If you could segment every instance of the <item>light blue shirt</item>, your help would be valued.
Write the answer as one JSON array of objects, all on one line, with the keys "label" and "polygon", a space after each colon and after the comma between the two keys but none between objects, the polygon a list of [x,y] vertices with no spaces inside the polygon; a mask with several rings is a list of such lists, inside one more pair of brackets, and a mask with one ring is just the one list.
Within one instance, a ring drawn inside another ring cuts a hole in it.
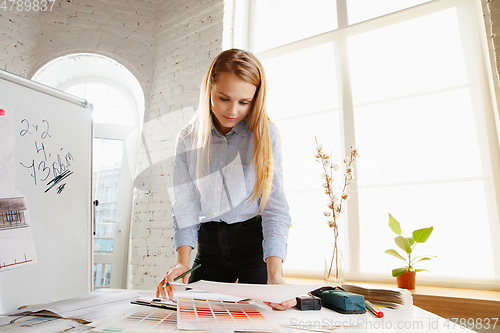
[{"label": "light blue shirt", "polygon": [[[196,166],[197,156],[194,136],[179,134],[177,141],[173,179],[174,183],[173,220],[175,248],[188,245],[194,248],[197,241],[197,232],[199,223],[214,221],[223,221],[230,224],[247,220],[258,215],[259,201],[251,203],[247,199],[253,189],[255,178],[253,163],[253,153],[254,147],[253,132],[249,131],[244,121],[240,121],[225,137],[212,125],[212,140],[209,147],[210,166],[199,185],[196,180],[197,176]],[[264,259],[270,256],[278,256],[284,260],[286,256],[286,246],[291,219],[288,206],[283,187],[281,144],[279,134],[276,127],[270,122],[269,126],[274,160],[273,182],[269,199],[264,209],[261,213],[263,230],[263,245]]]}]

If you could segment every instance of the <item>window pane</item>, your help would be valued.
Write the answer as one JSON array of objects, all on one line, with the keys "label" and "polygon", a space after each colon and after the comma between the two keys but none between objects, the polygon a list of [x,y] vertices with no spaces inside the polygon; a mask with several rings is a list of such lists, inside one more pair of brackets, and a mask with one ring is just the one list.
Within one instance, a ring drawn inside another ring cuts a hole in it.
[{"label": "window pane", "polygon": [[255,0],[254,41],[254,51],[258,52],[309,37],[314,35],[333,30],[337,28],[336,0],[312,0],[308,1],[298,0]]},{"label": "window pane", "polygon": [[[287,259],[284,263],[284,270],[301,270],[321,272],[324,266],[324,257],[318,254],[323,254],[323,236],[326,226],[323,213],[327,208],[327,197],[322,186],[323,180],[320,176],[323,172],[322,166],[316,161],[314,155],[316,151],[315,134],[319,143],[323,144],[325,151],[331,152],[333,160],[338,164],[342,164],[341,153],[340,120],[338,111],[329,111],[323,113],[294,118],[276,122],[282,138],[284,185],[293,225],[289,232],[289,243]],[[304,239],[311,240],[307,246],[303,246]]]},{"label": "window pane", "polygon": [[370,0],[347,0],[348,20],[349,24],[353,24],[357,23],[394,12],[417,5],[432,0],[376,0],[378,1]]},{"label": "window pane", "polygon": [[354,104],[367,103],[392,98],[411,95],[459,86],[468,83],[467,74],[464,57],[464,49],[462,45],[455,8],[430,15],[348,38],[353,100]]},{"label": "window pane", "polygon": [[[341,161],[341,139],[339,131],[340,125],[339,111],[336,112],[327,112],[315,115],[301,117],[275,122],[282,138],[287,138],[282,143],[283,166],[284,170],[285,190],[289,192],[306,191],[317,190],[322,188],[322,166],[315,159],[316,135],[318,142],[324,145],[324,151],[332,154],[332,159],[340,165]],[[327,202],[326,194],[323,201]]]},{"label": "window pane", "polygon": [[137,125],[136,113],[129,99],[122,91],[113,86],[104,83],[93,81],[74,85],[65,90],[66,92],[85,99],[89,101],[93,106],[93,118],[94,122],[99,123],[122,125]]},{"label": "window pane", "polygon": [[[326,209],[327,198],[322,189],[321,166],[314,158],[316,144],[315,135],[320,143],[324,145],[325,149],[333,154],[333,159],[340,164],[341,144],[338,89],[333,42],[293,53],[263,62],[268,80],[268,112],[272,121],[277,125],[282,139],[284,185],[293,218],[289,244],[296,244],[288,247],[287,259],[284,264],[285,269],[290,270],[303,269],[321,271],[324,265],[322,256],[318,256],[314,253],[323,253],[322,237],[324,224],[322,212]],[[298,246],[304,237],[309,240],[319,236],[319,241],[308,247]],[[311,258],[306,263],[304,258]]]},{"label": "window pane", "polygon": [[108,287],[109,289],[110,283],[110,277],[112,264],[108,263],[103,263],[105,264],[94,264],[93,274],[94,276],[94,287]]},{"label": "window pane", "polygon": [[269,115],[273,121],[298,116],[331,110],[338,108],[339,104],[337,78],[333,43],[330,43],[292,53],[263,62],[268,82],[267,107]]},{"label": "window pane", "polygon": [[87,83],[86,84],[86,89],[85,94],[87,99],[88,99],[92,102],[90,103],[99,104],[107,104],[108,102],[109,92],[110,88],[109,85],[101,83],[95,82],[89,82]]},{"label": "window pane", "polygon": [[75,96],[79,97],[84,98],[86,85],[85,83],[81,83],[72,86],[64,91]]},{"label": "window pane", "polygon": [[[326,195],[317,190],[315,191],[293,192],[286,194],[290,208],[290,212],[293,218],[289,233],[287,257],[283,264],[284,269],[287,273],[291,270],[302,270],[309,273],[316,272],[321,273],[324,265],[323,248],[323,234],[326,227],[321,213],[325,210]],[[318,183],[321,184],[321,179],[318,174]]]},{"label": "window pane", "polygon": [[96,209],[96,231],[94,247],[94,253],[112,253],[113,249],[113,240],[115,233],[115,224],[117,208],[119,184],[120,177],[123,146],[124,141],[98,138],[94,138],[94,172],[94,177],[93,181],[94,189],[94,198],[100,202]]},{"label": "window pane", "polygon": [[479,177],[483,177],[483,164],[481,160],[478,136],[470,95],[470,89],[466,88],[441,93],[354,108],[357,146],[362,147],[363,155],[357,162],[359,181],[381,185],[425,181],[440,181]]},{"label": "window pane", "polygon": [[134,123],[130,107],[126,107],[118,106],[110,104],[95,104],[93,111],[94,117],[94,121],[98,123],[104,123],[120,125],[130,125]]},{"label": "window pane", "polygon": [[395,249],[402,253],[393,240],[396,235],[388,228],[389,212],[401,223],[403,237],[410,237],[412,231],[421,228],[433,226],[434,230],[427,242],[416,246],[414,251],[415,255],[437,255],[435,259],[416,264],[416,268],[424,268],[429,270],[433,277],[461,277],[494,278],[493,251],[490,239],[489,212],[488,205],[495,204],[485,182],[481,181],[468,181],[464,182],[426,184],[408,186],[380,187],[365,188],[359,190],[360,214],[360,250],[361,256],[360,269],[364,274],[383,273],[389,275],[392,269],[405,266],[403,261],[383,252],[388,249]]}]

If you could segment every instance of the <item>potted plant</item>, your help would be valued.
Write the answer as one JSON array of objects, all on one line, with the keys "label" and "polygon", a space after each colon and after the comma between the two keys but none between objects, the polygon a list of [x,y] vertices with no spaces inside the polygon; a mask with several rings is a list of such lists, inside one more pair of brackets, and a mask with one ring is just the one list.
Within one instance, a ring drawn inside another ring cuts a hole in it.
[{"label": "potted plant", "polygon": [[414,265],[420,261],[431,260],[434,256],[415,256],[412,258],[413,251],[417,244],[426,242],[433,230],[433,227],[419,229],[412,232],[412,237],[403,237],[401,234],[401,230],[400,223],[389,213],[389,226],[393,232],[397,234],[398,236],[394,238],[396,245],[406,253],[406,258],[399,254],[396,250],[392,249],[386,250],[385,253],[395,256],[397,258],[401,259],[405,262],[406,266],[398,268],[392,270],[392,276],[397,278],[397,284],[399,288],[414,289],[415,287],[415,278],[416,272],[428,271],[424,269],[415,269]]}]

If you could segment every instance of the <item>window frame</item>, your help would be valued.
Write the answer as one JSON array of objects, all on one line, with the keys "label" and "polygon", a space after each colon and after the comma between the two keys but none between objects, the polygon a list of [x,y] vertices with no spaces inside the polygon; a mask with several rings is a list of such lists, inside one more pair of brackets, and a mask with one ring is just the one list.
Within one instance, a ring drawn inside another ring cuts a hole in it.
[{"label": "window frame", "polygon": [[132,108],[132,112],[137,116],[134,120],[134,124],[130,126],[110,124],[111,123],[98,123],[94,122],[94,137],[99,137],[106,136],[113,139],[125,140],[132,131],[137,129],[142,122],[137,105],[136,101],[130,92],[121,85],[110,79],[94,76],[86,76],[69,80],[60,85],[57,89],[64,91],[79,84],[88,83],[99,83],[111,86],[121,92],[128,100]]},{"label": "window frame", "polygon": [[[492,42],[487,39],[486,26],[482,24],[482,15],[484,5],[472,0],[436,0],[351,25],[348,24],[346,0],[337,0],[338,29],[256,53],[257,57],[262,61],[267,60],[327,43],[334,43],[336,52],[336,60],[343,65],[338,67],[341,112],[341,121],[343,128],[343,149],[341,156],[348,152],[351,144],[355,144],[354,119],[354,108],[351,89],[348,60],[347,39],[352,36],[427,15],[431,12],[436,12],[456,7],[461,15],[472,15],[468,22],[478,22],[478,25],[470,28],[477,29],[477,33],[481,36],[481,40],[473,40],[475,53],[474,57],[480,61],[481,72],[478,77],[479,91],[483,94],[481,99],[488,104],[483,107],[488,111],[484,113],[487,139],[490,144],[489,152],[493,174],[494,191],[496,198],[500,198],[500,176],[493,171],[500,168],[500,152],[498,148],[500,143],[500,122],[498,113],[497,102],[500,98],[496,92],[500,90],[493,79],[498,79],[492,58]],[[348,231],[348,246],[345,250],[349,253],[349,271],[346,271],[346,280],[378,282],[394,282],[380,275],[365,276],[360,271],[360,250],[359,243],[360,239],[359,202],[357,185],[354,181],[349,189],[351,197],[345,213],[349,220]],[[473,285],[480,288],[496,288],[500,282],[500,278],[490,279],[485,279],[477,283],[462,278],[458,278],[447,281],[422,276],[423,284],[432,285],[453,285],[459,287],[469,287]],[[243,48],[253,51],[252,25],[255,20],[253,8],[256,0],[247,0],[249,3],[247,32],[235,29],[235,35],[248,35],[247,39],[240,43]],[[310,272],[284,270],[286,274],[293,276],[311,276]],[[500,255],[493,250],[494,262],[500,262]],[[497,205],[497,219],[500,219],[500,205]]]}]

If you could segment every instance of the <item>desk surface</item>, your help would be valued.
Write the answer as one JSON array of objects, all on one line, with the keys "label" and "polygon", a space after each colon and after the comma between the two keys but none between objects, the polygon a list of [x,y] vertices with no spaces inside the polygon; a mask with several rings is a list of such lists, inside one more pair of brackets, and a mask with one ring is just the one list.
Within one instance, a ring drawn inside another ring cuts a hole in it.
[{"label": "desk surface", "polygon": [[[445,318],[463,318],[467,321],[474,320],[479,323],[483,322],[488,318],[496,318],[500,317],[500,291],[496,290],[483,290],[445,287],[417,286],[416,289],[410,291],[413,295],[413,304],[426,310]],[[303,284],[320,283],[321,279],[314,279],[286,277],[287,283],[296,284]],[[395,287],[395,284],[388,284],[365,282],[353,282],[351,283],[367,284],[384,287]],[[497,332],[500,332],[500,325],[497,325]]]},{"label": "desk surface", "polygon": [[[442,318],[415,306],[398,309],[384,309],[384,318],[377,318],[369,312],[358,315],[344,315],[323,307],[320,311],[301,311],[295,308],[291,308],[286,311],[276,311],[262,303],[256,302],[264,316],[269,320],[279,324],[283,327],[285,332],[312,332],[335,328],[334,332],[353,332],[353,328],[357,332],[386,332],[390,331],[399,332],[441,332],[445,331],[458,332],[473,332],[458,323]],[[102,320],[103,325],[98,329],[105,328],[107,323],[139,314],[154,313],[158,316],[158,309],[131,304],[122,304],[118,309],[119,314],[112,318],[106,318]],[[174,332],[178,330],[172,324],[170,328],[164,327],[163,332],[168,331]],[[138,291],[143,296],[154,296],[153,292]],[[167,310],[161,310],[164,314],[174,312]],[[149,332],[154,332],[150,327]]]},{"label": "desk surface", "polygon": [[[384,309],[384,318],[377,318],[369,312],[358,315],[344,315],[325,308],[318,311],[303,311],[293,308],[286,311],[276,311],[262,303],[256,302],[262,314],[269,320],[282,326],[285,332],[293,333],[322,331],[329,332],[324,329],[335,329],[334,332],[382,332],[448,332],[474,332],[463,327],[477,328],[476,323],[469,327],[466,322],[461,324],[442,318],[415,306],[398,309]],[[94,331],[123,333],[128,332],[178,332],[176,325],[177,312],[132,304],[128,299],[107,304],[101,316],[96,316],[97,309],[88,309],[95,319],[91,325],[97,327]],[[148,324],[148,329],[138,327],[138,318],[146,318],[150,319],[143,322]],[[72,325],[76,328],[65,332],[81,332],[86,328],[82,325]],[[117,290],[113,291],[105,290],[92,293],[98,297],[105,293],[113,292],[117,293],[122,292]],[[143,297],[154,296],[153,291],[138,291]],[[14,332],[36,332],[31,328],[24,328],[20,330],[18,329]],[[52,332],[56,330],[50,330],[47,324],[42,332]],[[153,326],[159,322],[160,318],[163,324],[157,328]],[[5,327],[0,326],[0,332],[7,331]],[[126,326],[130,330],[125,330]]]}]

